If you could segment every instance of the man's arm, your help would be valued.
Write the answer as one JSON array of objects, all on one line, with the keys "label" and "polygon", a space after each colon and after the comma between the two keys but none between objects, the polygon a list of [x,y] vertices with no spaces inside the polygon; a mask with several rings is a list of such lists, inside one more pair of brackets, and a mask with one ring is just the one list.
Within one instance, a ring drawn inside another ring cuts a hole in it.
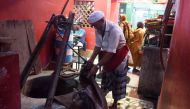
[{"label": "man's arm", "polygon": [[97,65],[101,66],[105,64],[110,61],[114,53],[108,52],[101,58],[101,59]]},{"label": "man's arm", "polygon": [[99,53],[101,49],[100,47],[95,46],[95,47],[91,56],[89,60],[88,61],[93,63],[96,57]]},{"label": "man's arm", "polygon": [[[88,75],[89,77],[90,75],[95,75],[96,74],[99,68],[99,66],[101,66],[103,65],[110,61],[114,53],[107,52],[102,58],[97,65],[93,66],[93,67]],[[93,55],[92,55],[93,56]],[[93,57],[92,58],[93,58]]]}]

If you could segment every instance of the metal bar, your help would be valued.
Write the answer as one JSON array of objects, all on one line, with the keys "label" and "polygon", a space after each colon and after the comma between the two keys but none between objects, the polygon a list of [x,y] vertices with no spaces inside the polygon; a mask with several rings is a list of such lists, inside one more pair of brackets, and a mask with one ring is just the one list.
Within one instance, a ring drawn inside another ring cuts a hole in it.
[{"label": "metal bar", "polygon": [[21,75],[21,79],[20,84],[21,90],[24,85],[28,77],[31,70],[37,59],[37,57],[38,57],[41,50],[41,49],[45,43],[48,37],[48,34],[51,28],[55,18],[55,15],[52,15],[49,22],[46,27],[39,42],[38,43],[30,57]]},{"label": "metal bar", "polygon": [[64,35],[63,42],[59,56],[57,61],[55,71],[54,69],[55,73],[53,75],[53,81],[50,87],[50,91],[49,91],[47,100],[46,101],[46,105],[45,103],[44,109],[50,109],[52,108],[52,104],[53,102],[54,96],[58,81],[59,77],[62,67],[63,63],[65,62],[66,52],[66,47],[68,46],[66,46],[69,38],[71,29],[73,22],[74,17],[74,13],[72,13],[70,12],[68,20],[68,27],[67,25],[65,33]]},{"label": "metal bar", "polygon": [[162,22],[163,24],[161,29],[160,40],[160,61],[163,69],[165,72],[165,67],[162,54],[164,41],[164,36],[166,35],[164,35],[166,31],[167,25],[169,18],[171,10],[173,6],[174,2],[173,0],[168,0],[168,1],[164,15]]},{"label": "metal bar", "polygon": [[69,48],[71,48],[73,51],[74,52],[85,62],[86,62],[88,61],[84,58],[78,53],[68,44],[67,44]]},{"label": "metal bar", "polygon": [[61,16],[62,15],[69,1],[70,0],[67,0],[61,12]]}]

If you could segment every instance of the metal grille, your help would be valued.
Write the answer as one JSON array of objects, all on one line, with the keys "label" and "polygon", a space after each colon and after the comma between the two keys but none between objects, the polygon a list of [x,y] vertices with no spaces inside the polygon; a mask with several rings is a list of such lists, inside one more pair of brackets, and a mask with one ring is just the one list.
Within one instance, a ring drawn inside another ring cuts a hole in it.
[{"label": "metal grille", "polygon": [[94,10],[94,1],[80,0],[75,0],[74,13],[75,11],[75,20],[74,18],[75,23],[80,23],[82,27],[90,27],[90,25],[87,21],[87,19],[89,16]]}]

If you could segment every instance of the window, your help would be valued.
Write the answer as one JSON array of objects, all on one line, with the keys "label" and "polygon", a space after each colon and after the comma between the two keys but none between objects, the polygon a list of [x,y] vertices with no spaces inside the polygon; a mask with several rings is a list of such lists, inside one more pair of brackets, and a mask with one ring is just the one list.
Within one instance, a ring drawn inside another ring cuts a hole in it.
[{"label": "window", "polygon": [[87,19],[89,16],[94,10],[94,1],[80,0],[75,0],[75,4],[74,4],[75,6],[74,7],[75,17],[74,22],[76,23],[80,23],[82,27],[90,27],[90,25],[87,21]]}]

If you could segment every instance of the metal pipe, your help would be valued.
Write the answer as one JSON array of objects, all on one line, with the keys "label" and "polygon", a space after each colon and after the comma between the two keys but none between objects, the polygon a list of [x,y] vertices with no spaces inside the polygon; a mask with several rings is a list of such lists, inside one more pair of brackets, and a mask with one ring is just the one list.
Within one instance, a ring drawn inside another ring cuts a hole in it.
[{"label": "metal pipe", "polygon": [[68,44],[67,44],[69,48],[71,48],[73,51],[74,52],[85,62],[86,62],[88,61],[84,58],[78,53]]},{"label": "metal pipe", "polygon": [[48,99],[47,97],[46,103],[44,107],[44,109],[51,109],[52,104],[53,102],[54,96],[56,89],[59,77],[62,67],[62,66],[65,61],[66,53],[66,49],[67,45],[66,47],[69,38],[73,22],[74,17],[74,13],[72,13],[70,12],[68,20],[68,27],[67,25],[65,33],[64,35],[63,42],[59,56],[57,61],[55,71],[54,69],[55,73],[53,75],[53,79],[52,83],[50,87],[50,90],[48,94]]}]

